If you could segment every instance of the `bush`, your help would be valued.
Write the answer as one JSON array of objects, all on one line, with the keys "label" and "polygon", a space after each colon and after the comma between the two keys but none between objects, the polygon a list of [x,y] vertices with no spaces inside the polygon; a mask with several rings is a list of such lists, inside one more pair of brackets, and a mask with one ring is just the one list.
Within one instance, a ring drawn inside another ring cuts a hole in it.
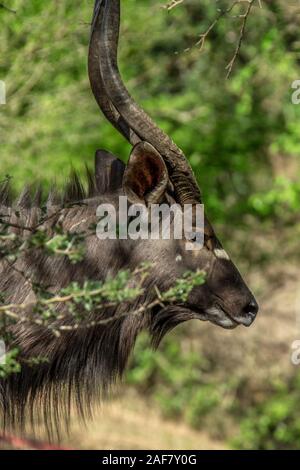
[{"label": "bush", "polygon": [[300,444],[300,374],[287,385],[280,381],[265,398],[263,402],[251,408],[241,423],[240,436],[233,441],[233,447],[240,449],[258,449],[262,450],[283,449],[294,449],[299,448]]},{"label": "bush", "polygon": [[221,392],[215,384],[209,381],[207,372],[211,367],[203,357],[194,351],[192,347],[184,345],[180,339],[180,334],[176,333],[175,336],[166,337],[161,347],[155,352],[149,348],[147,335],[142,335],[137,344],[134,358],[127,376],[127,382],[137,387],[141,392],[150,394],[158,404],[165,415],[174,418],[182,417],[191,425],[197,428],[201,427],[201,419],[207,415],[221,402]]},{"label": "bush", "polygon": [[[184,331],[179,331],[165,339],[158,351],[154,352],[150,349],[147,336],[143,335],[137,343],[136,352],[127,376],[128,384],[133,385],[144,395],[146,394],[156,401],[162,412],[166,417],[174,419],[184,419],[188,424],[197,429],[205,428],[209,430],[213,436],[227,440],[230,446],[237,449],[294,449],[300,447],[300,374],[286,382],[282,379],[276,378],[271,386],[268,382],[262,385],[264,395],[252,393],[250,397],[242,391],[249,388],[249,381],[242,377],[235,377],[224,382],[220,381],[212,363],[208,362],[205,358],[184,343],[183,336]],[[236,437],[232,437],[235,432]]]}]

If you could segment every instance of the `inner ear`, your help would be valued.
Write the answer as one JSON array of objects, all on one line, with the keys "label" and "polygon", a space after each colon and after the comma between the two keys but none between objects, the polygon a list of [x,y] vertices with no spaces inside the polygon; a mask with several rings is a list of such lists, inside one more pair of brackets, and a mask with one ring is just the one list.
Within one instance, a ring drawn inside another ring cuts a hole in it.
[{"label": "inner ear", "polygon": [[167,169],[163,159],[157,150],[150,144],[146,142],[140,142],[132,150],[127,167],[126,167],[123,179],[123,189],[130,202],[135,203],[152,204],[161,202],[163,200],[169,181],[169,177]]}]

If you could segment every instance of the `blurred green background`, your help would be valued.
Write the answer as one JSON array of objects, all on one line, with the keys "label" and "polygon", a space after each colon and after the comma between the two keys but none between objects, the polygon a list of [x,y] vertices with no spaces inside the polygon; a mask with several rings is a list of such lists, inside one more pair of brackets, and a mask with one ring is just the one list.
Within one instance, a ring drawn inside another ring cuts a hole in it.
[{"label": "blurred green background", "polygon": [[[300,107],[291,103],[293,81],[300,78],[300,8],[292,1],[290,5],[281,0],[257,2],[250,16],[241,50],[230,78],[226,80],[226,66],[232,57],[238,40],[244,5],[238,6],[213,29],[202,52],[194,45],[218,14],[218,9],[229,7],[231,1],[187,0],[169,12],[162,8],[163,0],[123,0],[120,62],[122,74],[133,96],[172,137],[189,158],[200,184],[208,213],[221,238],[253,288],[261,304],[261,314],[251,332],[224,332],[212,326],[194,324],[181,327],[166,340],[157,353],[152,353],[144,336],[139,340],[126,383],[161,410],[162,415],[208,433],[214,438],[236,448],[300,448],[300,376],[290,360],[291,344],[300,334],[296,319],[300,311],[299,239],[300,233]],[[16,11],[16,15],[0,8],[0,79],[6,82],[8,103],[0,108],[0,158],[2,176],[11,175],[13,188],[18,192],[25,183],[42,182],[47,189],[54,180],[61,185],[65,183],[72,167],[83,173],[86,164],[92,168],[95,149],[109,149],[126,161],[131,148],[101,115],[91,93],[87,76],[87,51],[93,0],[63,0],[6,0],[5,4]]]}]

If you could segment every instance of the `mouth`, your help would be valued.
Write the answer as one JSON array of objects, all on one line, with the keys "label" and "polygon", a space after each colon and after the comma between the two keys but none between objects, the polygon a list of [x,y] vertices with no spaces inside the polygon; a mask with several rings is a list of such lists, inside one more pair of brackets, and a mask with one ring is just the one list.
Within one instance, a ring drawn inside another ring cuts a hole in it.
[{"label": "mouth", "polygon": [[232,317],[228,312],[223,309],[220,305],[216,304],[216,306],[208,309],[206,310],[207,318],[210,321],[218,326],[220,326],[225,329],[233,329],[237,327],[240,323],[234,319]]},{"label": "mouth", "polygon": [[206,321],[210,321],[212,323],[225,329],[234,329],[238,326],[242,325],[248,327],[252,324],[253,320],[252,316],[247,314],[240,317],[233,318],[220,304],[216,304],[215,306],[204,310],[201,310],[193,306],[189,308],[196,314],[196,318]]}]

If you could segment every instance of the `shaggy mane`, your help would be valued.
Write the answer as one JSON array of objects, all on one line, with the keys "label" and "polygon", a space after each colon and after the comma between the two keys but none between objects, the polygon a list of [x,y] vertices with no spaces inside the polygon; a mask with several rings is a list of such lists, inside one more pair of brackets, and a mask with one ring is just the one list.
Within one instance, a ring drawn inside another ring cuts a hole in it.
[{"label": "shaggy mane", "polygon": [[[99,312],[95,312],[100,320],[110,317],[116,318],[108,324],[63,333],[57,338],[49,329],[37,325],[17,323],[11,327],[11,333],[15,339],[14,346],[20,348],[21,372],[9,375],[7,379],[0,379],[0,414],[3,418],[3,428],[9,430],[32,431],[41,421],[46,428],[50,439],[58,437],[62,429],[68,429],[71,413],[74,409],[83,420],[92,416],[92,405],[101,401],[107,394],[111,388],[122,376],[139,332],[143,329],[148,330],[154,347],[158,346],[165,334],[179,324],[190,319],[189,314],[173,306],[163,309],[145,312],[142,316],[119,316],[131,311],[143,303],[149,303],[153,300],[156,275],[154,271],[152,278],[147,279],[143,295],[130,305],[123,304],[114,309],[103,309]],[[49,193],[46,204],[47,213],[51,213],[52,207],[62,207],[71,203],[70,209],[65,209],[67,214],[74,212],[68,225],[86,217],[87,212],[95,214],[95,205],[89,208],[89,200],[121,187],[123,163],[109,155],[101,153],[98,160],[96,155],[96,170],[95,177],[87,172],[87,190],[77,174],[73,173],[63,194],[59,194],[55,186]],[[81,282],[85,279],[104,280],[112,266],[112,260],[108,263],[102,259],[105,253],[97,260],[94,254],[92,242],[89,237],[86,242],[87,250],[85,259],[75,265],[65,258],[49,256],[43,252],[37,250],[17,261],[23,271],[33,276],[46,286],[51,279],[55,279],[57,290],[73,282]],[[15,202],[12,202],[9,182],[4,182],[0,189],[0,211],[2,220],[10,220],[16,210],[20,210],[21,220],[33,225],[40,215],[43,208],[42,190],[38,188],[32,197],[33,191],[27,187]],[[24,302],[31,293],[31,288],[19,272],[7,266],[3,259],[0,263],[0,292],[4,293],[7,301]],[[114,246],[113,259],[115,272],[122,267],[128,258],[127,247],[117,241]],[[48,361],[37,364],[31,363],[34,357],[46,357]],[[84,201],[83,206],[71,206]]]}]

